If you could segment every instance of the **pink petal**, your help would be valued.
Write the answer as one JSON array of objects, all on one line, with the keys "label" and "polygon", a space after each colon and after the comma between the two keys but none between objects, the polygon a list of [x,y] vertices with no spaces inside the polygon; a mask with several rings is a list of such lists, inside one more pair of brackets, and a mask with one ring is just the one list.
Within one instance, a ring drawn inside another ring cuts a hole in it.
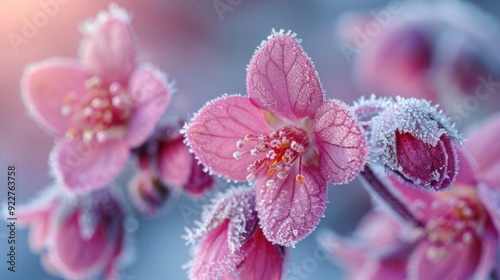
[{"label": "pink petal", "polygon": [[104,260],[108,258],[109,254],[109,247],[106,230],[106,225],[101,223],[98,226],[91,237],[85,240],[82,236],[78,222],[78,212],[74,212],[60,227],[55,233],[54,238],[55,242],[54,247],[54,264],[58,267],[62,274],[71,277],[81,276],[92,273],[104,265]]},{"label": "pink petal", "polygon": [[264,117],[263,111],[255,107],[248,98],[237,96],[230,96],[217,99],[205,106],[195,117],[187,130],[187,138],[190,146],[199,160],[217,174],[233,180],[244,181],[249,173],[247,170],[248,166],[255,161],[257,157],[247,155],[238,160],[233,157],[233,153],[237,150],[236,143],[247,135],[268,135],[270,131]]},{"label": "pink petal", "polygon": [[120,261],[121,261],[120,256],[121,256],[124,245],[124,231],[119,229],[116,237],[114,241],[113,250],[110,257],[108,262],[104,270],[105,279],[107,279],[112,280],[117,279],[116,271]]},{"label": "pink petal", "polygon": [[86,93],[85,82],[90,76],[77,61],[69,59],[53,58],[28,66],[23,76],[21,84],[23,100],[29,111],[37,122],[44,128],[58,135],[63,135],[67,130],[73,126],[73,119],[71,113],[67,116],[63,116],[62,111],[63,106],[67,105],[68,97],[78,98]]},{"label": "pink petal", "polygon": [[316,72],[310,60],[294,37],[288,34],[276,33],[273,29],[273,37],[263,44],[257,51],[250,62],[248,69],[247,80],[247,88],[248,96],[256,106],[290,120],[298,119],[309,116],[313,116],[323,101],[323,91]]},{"label": "pink petal", "polygon": [[465,149],[456,148],[458,163],[458,173],[454,185],[471,186],[471,187],[476,186],[478,182],[477,180],[477,176],[476,172],[473,167],[474,161]]},{"label": "pink petal", "polygon": [[127,141],[131,147],[136,147],[142,144],[152,132],[158,121],[164,112],[169,101],[171,92],[168,87],[166,80],[161,72],[149,65],[144,65],[133,74],[130,83],[130,93],[132,100],[132,109],[128,125]]},{"label": "pink petal", "polygon": [[179,189],[188,181],[191,171],[192,162],[196,162],[193,157],[193,155],[189,153],[187,146],[183,142],[183,138],[181,137],[174,141],[167,141],[160,144],[158,162],[159,173],[162,179],[166,184]]},{"label": "pink petal", "polygon": [[498,140],[500,137],[500,114],[496,114],[485,123],[473,131],[469,134],[470,140],[465,143],[465,148],[471,155],[476,165],[481,178],[486,179],[488,182],[493,183],[500,188],[500,162],[498,159],[500,158],[500,145],[498,145]]},{"label": "pink petal", "polygon": [[259,227],[257,227],[251,238],[248,242],[254,243],[253,248],[248,254],[240,266],[239,271],[239,279],[254,280],[268,279],[269,280],[278,280],[282,279],[284,266],[284,263],[282,251],[277,245],[274,245],[266,239]]},{"label": "pink petal", "polygon": [[233,253],[232,254],[228,244],[228,230],[229,220],[226,220],[212,231],[208,233],[197,249],[196,255],[193,261],[193,265],[190,274],[190,279],[196,280],[213,279],[220,279],[225,275],[233,271],[236,267],[244,258],[249,248],[243,247]]},{"label": "pink petal", "polygon": [[325,101],[316,114],[314,122],[314,130],[317,136],[316,142],[320,153],[320,169],[323,176],[328,182],[338,184],[343,184],[352,180],[357,174],[365,162],[365,159],[368,153],[368,148],[362,130],[350,111],[345,105],[338,101]]},{"label": "pink petal", "polygon": [[421,187],[426,190],[440,191],[449,188],[454,181],[456,177],[458,165],[457,155],[449,137],[442,135],[436,145],[434,146],[421,140],[409,133],[401,133],[396,130],[396,149],[398,164],[402,169],[397,171],[406,179],[411,181],[417,186]]},{"label": "pink petal", "polygon": [[289,174],[284,180],[278,179],[274,187],[267,187],[265,178],[260,178],[256,184],[257,204],[258,213],[260,220],[260,224],[265,235],[269,241],[285,246],[292,246],[297,242],[312,232],[315,228],[323,215],[326,206],[327,194],[327,185],[323,178],[318,174],[320,170],[302,165],[301,173],[304,177],[304,184],[299,184],[295,178],[295,174],[298,174],[298,165],[289,170]]},{"label": "pink petal", "polygon": [[78,138],[69,139],[67,136],[59,139],[51,154],[51,161],[57,176],[65,187],[71,190],[89,190],[98,188],[103,186],[115,178],[120,172],[127,161],[129,155],[129,151],[127,145],[123,140],[117,139],[111,139],[103,143],[99,143],[95,140],[88,142]]},{"label": "pink petal", "polygon": [[415,249],[408,263],[408,273],[409,279],[472,279],[481,257],[482,251],[482,243],[480,237],[470,231],[472,238],[469,243],[462,242],[460,246],[453,245],[441,247],[444,253],[440,258],[431,260],[429,250],[433,250],[433,247],[425,241],[422,241]]},{"label": "pink petal", "polygon": [[123,12],[100,12],[104,14],[94,22],[87,25],[86,35],[82,43],[80,56],[82,63],[87,70],[104,79],[106,83],[118,82],[126,86],[131,75],[136,67],[136,47],[135,36],[131,27],[129,17]]},{"label": "pink petal", "polygon": [[194,197],[199,197],[203,195],[212,190],[215,186],[215,180],[213,176],[209,173],[204,171],[204,167],[196,162],[195,160],[192,160],[191,173],[189,179],[184,186],[183,190],[188,194]]},{"label": "pink petal", "polygon": [[498,261],[496,257],[497,257],[499,236],[497,231],[491,223],[491,221],[488,221],[483,234],[480,239],[482,239],[481,258],[475,272],[474,279],[488,279],[491,273],[492,269]]},{"label": "pink petal", "polygon": [[497,186],[492,185],[487,183],[480,183],[477,187],[481,201],[485,207],[498,231],[500,231],[500,191]]}]

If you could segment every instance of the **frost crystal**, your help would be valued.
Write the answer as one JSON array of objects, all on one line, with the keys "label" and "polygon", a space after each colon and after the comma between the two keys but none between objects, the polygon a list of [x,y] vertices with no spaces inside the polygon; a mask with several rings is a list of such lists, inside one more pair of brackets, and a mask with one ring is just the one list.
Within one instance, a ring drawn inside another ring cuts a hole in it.
[{"label": "frost crystal", "polygon": [[255,196],[253,187],[230,188],[225,194],[220,194],[212,200],[212,204],[204,207],[201,217],[201,222],[197,222],[197,228],[193,229],[186,229],[186,234],[183,238],[187,240],[187,244],[194,244],[220,225],[226,220],[229,220],[228,237],[229,247],[232,253],[239,249],[244,241],[248,238],[253,231],[257,223],[257,214],[255,211]]}]

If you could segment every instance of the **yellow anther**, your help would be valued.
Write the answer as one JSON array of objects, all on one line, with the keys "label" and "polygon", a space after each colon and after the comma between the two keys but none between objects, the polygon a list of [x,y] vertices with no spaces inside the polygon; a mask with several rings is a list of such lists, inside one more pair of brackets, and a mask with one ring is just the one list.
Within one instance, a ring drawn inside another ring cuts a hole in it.
[{"label": "yellow anther", "polygon": [[299,173],[296,177],[296,181],[300,184],[303,184],[304,182],[304,177],[300,174]]},{"label": "yellow anther", "polygon": [[69,95],[65,95],[63,98],[64,103],[71,103],[73,101],[73,97]]},{"label": "yellow anther", "polygon": [[78,132],[76,129],[72,128],[67,131],[67,136],[71,138],[73,138],[77,136]]},{"label": "yellow anther", "polygon": [[276,171],[276,169],[270,168],[267,173],[269,175],[273,175]]}]

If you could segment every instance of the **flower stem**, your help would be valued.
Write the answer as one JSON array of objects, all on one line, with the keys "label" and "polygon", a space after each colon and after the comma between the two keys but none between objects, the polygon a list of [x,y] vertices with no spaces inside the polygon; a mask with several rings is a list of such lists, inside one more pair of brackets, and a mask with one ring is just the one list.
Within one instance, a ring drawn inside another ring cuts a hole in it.
[{"label": "flower stem", "polygon": [[377,195],[387,205],[404,221],[410,224],[415,227],[423,227],[423,223],[413,215],[407,207],[391,192],[390,187],[387,182],[383,182],[373,171],[368,164],[360,173],[366,184],[364,184],[367,189]]}]

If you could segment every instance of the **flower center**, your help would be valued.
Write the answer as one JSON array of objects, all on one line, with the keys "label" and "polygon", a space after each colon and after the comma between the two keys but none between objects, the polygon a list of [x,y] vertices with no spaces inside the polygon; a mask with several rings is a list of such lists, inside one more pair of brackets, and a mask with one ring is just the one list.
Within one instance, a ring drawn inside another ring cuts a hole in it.
[{"label": "flower center", "polygon": [[113,136],[123,136],[125,129],[124,127],[129,117],[131,109],[131,101],[128,92],[118,83],[113,83],[107,87],[98,76],[93,76],[85,82],[85,86],[89,91],[80,99],[73,91],[64,96],[64,104],[61,108],[61,114],[65,117],[71,117],[74,119],[75,127],[68,130],[67,136],[71,137],[82,136],[85,141],[89,141],[95,138],[97,141],[101,142]]},{"label": "flower center", "polygon": [[425,230],[427,233],[427,240],[431,245],[427,252],[428,260],[437,261],[443,258],[447,255],[447,251],[446,247],[450,245],[461,246],[464,244],[470,244],[473,240],[473,235],[481,232],[484,227],[484,216],[480,208],[469,200],[465,198],[454,198],[445,203],[439,202],[435,202],[432,207],[443,214],[436,218],[429,221],[426,226]]},{"label": "flower center", "polygon": [[[299,172],[296,177],[296,181],[301,184],[304,182],[304,178],[301,174],[302,156],[309,144],[308,138],[306,132],[294,126],[287,126],[278,131],[274,131],[267,136],[263,135],[257,136],[247,134],[243,140],[238,140],[236,144],[238,150],[233,153],[233,157],[238,160],[244,155],[250,154],[252,156],[266,155],[256,160],[246,168],[250,172],[247,178],[250,183],[264,170],[271,179],[266,182],[266,186],[273,187],[278,179],[283,180],[289,175],[288,172],[293,165],[298,159],[299,165]],[[255,146],[250,151],[244,152],[240,151],[247,143]]]}]

